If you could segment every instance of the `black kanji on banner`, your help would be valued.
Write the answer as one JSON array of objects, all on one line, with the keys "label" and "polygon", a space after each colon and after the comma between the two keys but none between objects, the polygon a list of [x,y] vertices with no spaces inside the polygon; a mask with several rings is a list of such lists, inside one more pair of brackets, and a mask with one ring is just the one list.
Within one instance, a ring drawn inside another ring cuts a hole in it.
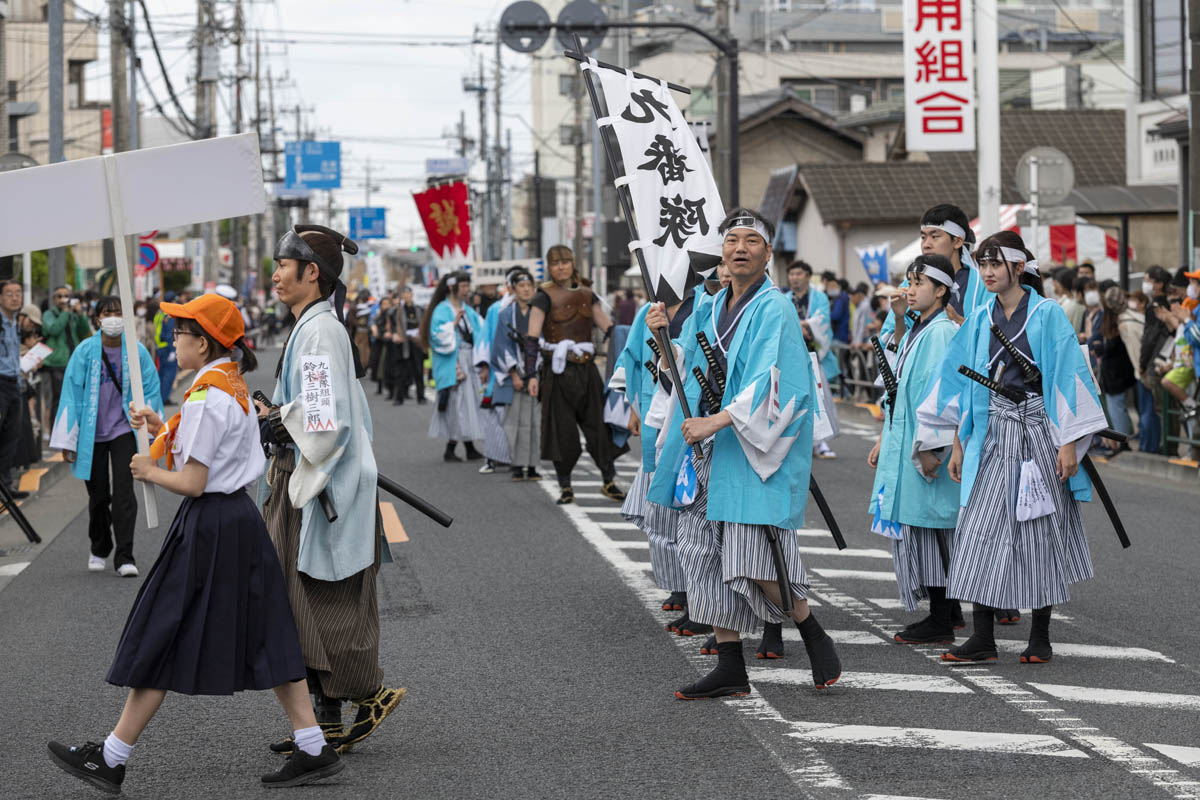
[{"label": "black kanji on banner", "polygon": [[689,237],[693,235],[698,227],[701,234],[708,234],[709,225],[704,212],[706,199],[692,200],[685,200],[678,194],[671,198],[661,198],[660,203],[661,207],[659,225],[662,235],[652,241],[657,245],[664,246],[668,238],[672,239],[676,248],[682,248]]},{"label": "black kanji on banner", "polygon": [[[652,122],[656,111],[664,120],[671,122],[667,104],[655,97],[652,90],[644,89],[631,95],[631,103],[621,115],[621,118],[631,122],[643,124]],[[640,114],[634,114],[633,109],[634,102],[640,107]]]},{"label": "black kanji on banner", "polygon": [[662,134],[658,134],[650,146],[643,154],[651,159],[638,166],[638,170],[658,171],[665,185],[671,182],[684,180],[685,174],[694,171],[687,167],[687,157],[679,152],[670,138]]}]

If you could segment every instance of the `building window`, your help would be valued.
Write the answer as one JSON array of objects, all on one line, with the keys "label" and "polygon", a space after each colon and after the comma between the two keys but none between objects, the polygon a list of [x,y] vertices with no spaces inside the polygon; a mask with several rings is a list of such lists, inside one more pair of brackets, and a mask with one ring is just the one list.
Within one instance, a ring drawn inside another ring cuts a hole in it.
[{"label": "building window", "polygon": [[1143,5],[1143,78],[1142,87],[1143,101],[1187,92],[1186,72],[1187,22],[1185,0],[1146,0]]}]

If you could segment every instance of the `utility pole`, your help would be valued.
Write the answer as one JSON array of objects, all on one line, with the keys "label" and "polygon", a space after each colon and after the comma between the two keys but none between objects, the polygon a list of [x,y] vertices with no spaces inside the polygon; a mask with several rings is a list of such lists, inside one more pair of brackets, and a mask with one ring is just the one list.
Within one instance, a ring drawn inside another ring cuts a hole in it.
[{"label": "utility pole", "polygon": [[0,147],[0,154],[10,152],[9,121],[7,109],[8,95],[8,86],[6,68],[6,18],[8,14],[7,0],[0,0],[0,136],[3,136],[3,141]]},{"label": "utility pole", "polygon": [[[197,54],[196,77],[196,105],[197,139],[211,138],[216,135],[215,86],[218,78],[219,58],[213,31],[213,0],[197,0],[197,23],[196,34]],[[193,229],[194,235],[199,235],[203,241],[201,273],[203,284],[216,280],[217,239],[215,222],[206,222]]]},{"label": "utility pole", "polygon": [[481,216],[482,222],[481,236],[483,260],[488,260],[490,256],[491,218],[492,213],[491,206],[492,173],[487,145],[486,94],[484,63],[481,55],[479,62],[479,69],[478,92],[480,133],[478,153],[481,160],[485,164],[486,180],[486,188]]},{"label": "utility pole", "polygon": [[583,236],[584,195],[583,104],[584,83],[581,72],[572,75],[572,83],[574,99],[574,122],[573,133],[574,157],[574,229],[573,246],[575,264],[582,275],[586,271],[590,273],[590,268],[584,267]]},{"label": "utility pole", "polygon": [[514,258],[514,246],[512,220],[512,190],[511,186],[512,166],[512,157],[513,149],[512,145],[511,128],[505,129],[506,137],[504,179],[501,188],[504,198],[505,229],[506,235],[503,244],[503,257],[510,259]]},{"label": "utility pole", "polygon": [[1197,104],[1200,100],[1200,65],[1196,60],[1200,55],[1200,0],[1188,0],[1189,47],[1190,51],[1188,79],[1189,113],[1188,177],[1189,185],[1189,218],[1187,222],[1189,235],[1189,251],[1188,255],[1189,271],[1194,271],[1200,263],[1197,252],[1200,235],[1198,224],[1200,220],[1200,133],[1197,129],[1198,111]]},{"label": "utility pole", "polygon": [[1000,117],[999,110],[997,0],[977,0],[974,11],[977,55],[977,91],[979,102],[977,121],[978,197],[980,230],[987,236],[998,229],[1001,181],[1000,168]]},{"label": "utility pole", "polygon": [[459,150],[459,158],[467,158],[468,142],[468,138],[466,134],[465,110],[460,110],[460,120],[458,126]]},{"label": "utility pole", "polygon": [[535,144],[534,155],[534,169],[532,182],[533,188],[533,197],[534,217],[533,232],[535,244],[535,258],[544,258],[543,246],[542,225],[543,211],[541,201],[540,153]]},{"label": "utility pole", "polygon": [[[239,135],[242,131],[242,98],[244,21],[242,0],[237,0],[235,7],[234,43],[235,49],[235,69],[234,84],[235,88],[234,133]],[[230,283],[237,292],[241,293],[245,274],[245,250],[243,240],[244,218],[236,217],[230,219],[231,276]]]},{"label": "utility pole", "polygon": [[371,168],[369,158],[369,156],[366,161],[365,170],[365,198],[364,207],[369,208],[372,189],[371,180]]},{"label": "utility pole", "polygon": [[[48,62],[49,100],[49,163],[57,163],[65,160],[63,127],[65,109],[63,88],[64,48],[64,0],[47,0],[47,16],[49,32]],[[51,248],[48,253],[49,281],[48,290],[64,284],[66,271],[65,248]],[[7,103],[7,86],[3,97]]]},{"label": "utility pole", "polygon": [[113,152],[126,152],[129,148],[128,78],[127,73],[126,26],[124,16],[124,0],[109,0],[111,104],[111,122],[113,130]]},{"label": "utility pole", "polygon": [[[255,49],[255,67],[254,71],[255,91],[255,98],[254,125],[258,146],[262,149],[262,115],[263,109],[261,99],[261,44],[260,37],[256,34]],[[264,230],[266,219],[265,213],[253,216],[254,227],[253,244],[254,244],[251,274],[257,275],[261,272],[264,244]]]},{"label": "utility pole", "polygon": [[503,258],[508,237],[507,212],[506,208],[502,209],[503,200],[507,195],[505,189],[506,177],[504,173],[504,149],[501,136],[503,128],[501,111],[502,99],[502,48],[501,37],[497,34],[495,44],[494,116],[495,122],[495,165],[494,198],[491,205],[495,210],[495,223],[493,233],[493,252],[495,259]]},{"label": "utility pole", "polygon": [[[722,55],[718,57],[716,122],[717,136],[717,156],[716,160],[719,191],[727,206],[731,206],[735,194],[731,179],[733,154],[731,146],[732,128],[733,122],[729,115],[730,93],[730,79],[727,56]],[[716,0],[715,19],[718,37],[724,40],[730,39],[730,0]]]},{"label": "utility pole", "polygon": [[137,97],[137,78],[140,61],[137,55],[136,46],[136,0],[128,0],[127,36],[129,61],[128,77],[129,95],[129,139],[130,149],[137,150],[140,146],[140,118]]}]

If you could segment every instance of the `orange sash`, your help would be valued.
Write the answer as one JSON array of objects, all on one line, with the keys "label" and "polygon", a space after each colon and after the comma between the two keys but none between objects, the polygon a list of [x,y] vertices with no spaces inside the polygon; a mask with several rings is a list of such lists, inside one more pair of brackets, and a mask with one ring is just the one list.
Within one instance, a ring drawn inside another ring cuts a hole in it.
[{"label": "orange sash", "polygon": [[[185,405],[190,395],[198,389],[211,387],[221,390],[235,399],[247,415],[250,410],[249,395],[247,387],[236,363],[226,362],[207,369],[185,393],[183,402]],[[171,447],[181,420],[182,406],[181,410],[172,416],[163,427],[151,445],[150,452],[151,457],[156,460],[166,454],[166,467],[174,470],[174,459]]]}]

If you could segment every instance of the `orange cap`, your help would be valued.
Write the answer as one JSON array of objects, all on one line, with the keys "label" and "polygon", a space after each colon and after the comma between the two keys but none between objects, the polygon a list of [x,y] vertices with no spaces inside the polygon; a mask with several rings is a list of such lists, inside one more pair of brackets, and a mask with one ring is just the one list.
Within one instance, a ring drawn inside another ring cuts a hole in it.
[{"label": "orange cap", "polygon": [[160,304],[160,309],[171,317],[195,320],[210,335],[225,348],[231,349],[238,339],[242,338],[245,332],[243,319],[240,311],[232,301],[214,293],[199,296],[185,304],[165,302]]},{"label": "orange cap", "polygon": [[1184,274],[1186,278],[1200,280],[1200,269],[1190,272],[1185,272]]}]

